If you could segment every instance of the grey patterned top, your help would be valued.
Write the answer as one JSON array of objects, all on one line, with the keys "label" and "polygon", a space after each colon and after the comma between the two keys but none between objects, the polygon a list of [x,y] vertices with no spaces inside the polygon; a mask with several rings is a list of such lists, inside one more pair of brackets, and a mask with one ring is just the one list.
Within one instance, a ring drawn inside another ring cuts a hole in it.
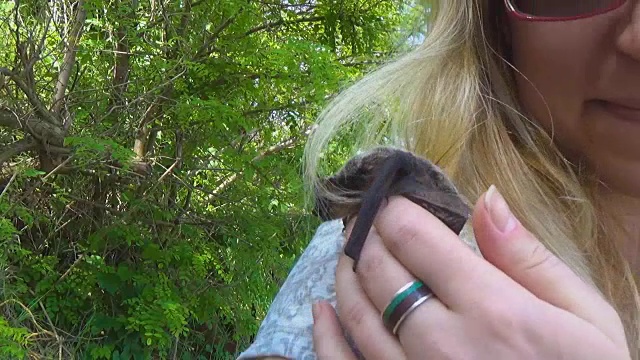
[{"label": "grey patterned top", "polygon": [[338,258],[343,246],[342,221],[336,220],[323,223],[319,226],[310,243],[293,268],[274,300],[260,328],[253,344],[241,354],[238,360],[251,359],[258,357],[277,356],[294,359],[315,360],[316,356],[313,351],[312,330],[313,321],[311,313],[311,303],[321,299],[328,300],[332,305],[336,305],[336,297],[334,288],[335,274]]},{"label": "grey patterned top", "polygon": [[[244,360],[270,356],[278,356],[292,359],[313,360],[317,358],[313,350],[311,303],[321,299],[328,300],[335,308],[336,302],[336,296],[334,286],[337,262],[343,246],[342,220],[335,220],[323,223],[319,226],[310,243],[291,271],[288,277],[276,296],[260,328],[253,344],[239,356],[237,360]],[[479,253],[468,221],[460,236],[466,243]]]}]

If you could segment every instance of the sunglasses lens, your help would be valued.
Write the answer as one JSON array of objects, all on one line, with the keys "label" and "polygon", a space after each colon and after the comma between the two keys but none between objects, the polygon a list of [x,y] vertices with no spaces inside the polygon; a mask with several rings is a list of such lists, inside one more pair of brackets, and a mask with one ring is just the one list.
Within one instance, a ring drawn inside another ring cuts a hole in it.
[{"label": "sunglasses lens", "polygon": [[532,16],[547,17],[571,17],[586,16],[610,10],[625,3],[626,0],[514,0],[513,4],[519,12]]}]

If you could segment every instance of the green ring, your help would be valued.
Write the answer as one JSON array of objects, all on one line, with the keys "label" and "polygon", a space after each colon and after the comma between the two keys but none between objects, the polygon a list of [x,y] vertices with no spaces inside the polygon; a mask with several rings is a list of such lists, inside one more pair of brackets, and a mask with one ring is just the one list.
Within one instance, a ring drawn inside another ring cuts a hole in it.
[{"label": "green ring", "polygon": [[383,313],[383,322],[386,323],[388,322],[390,316],[400,303],[405,299],[411,294],[416,291],[425,285],[420,281],[414,281],[411,286],[400,292],[396,294]]}]

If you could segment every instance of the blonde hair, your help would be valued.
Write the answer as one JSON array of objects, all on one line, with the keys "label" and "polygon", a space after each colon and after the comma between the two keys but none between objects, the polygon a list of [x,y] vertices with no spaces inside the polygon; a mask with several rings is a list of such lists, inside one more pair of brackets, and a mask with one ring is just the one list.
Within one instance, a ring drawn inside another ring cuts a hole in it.
[{"label": "blonde hair", "polygon": [[522,223],[584,280],[596,286],[620,313],[624,323],[633,358],[638,358],[638,316],[640,305],[634,276],[613,240],[604,236],[605,225],[599,212],[594,180],[589,173],[566,161],[547,134],[525,115],[518,102],[513,77],[515,70],[508,62],[508,48],[503,32],[506,25],[500,10],[491,7],[502,6],[502,2],[486,0],[433,1],[429,33],[421,45],[371,73],[336,97],[322,113],[305,149],[305,178],[310,191],[319,185],[320,166],[323,155],[340,130],[350,129],[349,139],[354,139],[354,149],[362,150],[383,144],[401,147],[433,161],[447,173],[467,199],[476,199],[492,184],[496,185]]}]

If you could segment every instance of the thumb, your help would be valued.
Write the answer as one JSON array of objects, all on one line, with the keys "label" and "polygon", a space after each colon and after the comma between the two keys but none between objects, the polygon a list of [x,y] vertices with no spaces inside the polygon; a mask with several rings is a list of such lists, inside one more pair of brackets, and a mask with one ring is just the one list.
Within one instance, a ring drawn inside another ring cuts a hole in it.
[{"label": "thumb", "polygon": [[486,260],[490,262],[538,298],[560,308],[570,312],[594,325],[610,336],[618,335],[621,320],[616,312],[602,297],[597,290],[583,281],[563,262],[544,246],[534,235],[524,228],[511,212],[508,205],[493,184],[479,200],[474,209],[473,220],[474,233],[479,247]]},{"label": "thumb", "polygon": [[335,311],[329,303],[325,302],[319,302],[314,304],[312,309],[314,321],[313,330],[313,338],[314,348],[319,360],[357,360],[351,349],[342,331]]}]

